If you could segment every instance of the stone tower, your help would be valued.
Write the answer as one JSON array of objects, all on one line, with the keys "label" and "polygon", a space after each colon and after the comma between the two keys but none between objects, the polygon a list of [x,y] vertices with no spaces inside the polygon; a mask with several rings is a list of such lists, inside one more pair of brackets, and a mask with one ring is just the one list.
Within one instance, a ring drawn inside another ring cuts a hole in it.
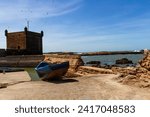
[{"label": "stone tower", "polygon": [[27,55],[42,54],[43,52],[42,39],[43,35],[43,31],[41,31],[41,33],[34,32],[28,31],[28,30],[25,26],[24,31],[18,32],[9,32],[9,34],[7,30],[5,30],[6,41],[7,45],[7,55]]}]

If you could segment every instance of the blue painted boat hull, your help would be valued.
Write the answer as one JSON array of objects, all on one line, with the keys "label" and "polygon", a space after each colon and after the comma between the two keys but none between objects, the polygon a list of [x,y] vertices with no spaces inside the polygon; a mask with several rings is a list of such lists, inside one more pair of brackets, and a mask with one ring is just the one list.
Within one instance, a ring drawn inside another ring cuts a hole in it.
[{"label": "blue painted boat hull", "polygon": [[50,79],[62,77],[64,75],[65,75],[68,70],[69,66],[69,62],[65,62],[58,64],[50,64],[46,62],[44,62],[44,61],[40,63],[35,69],[37,72],[39,76],[42,80],[50,80]]}]

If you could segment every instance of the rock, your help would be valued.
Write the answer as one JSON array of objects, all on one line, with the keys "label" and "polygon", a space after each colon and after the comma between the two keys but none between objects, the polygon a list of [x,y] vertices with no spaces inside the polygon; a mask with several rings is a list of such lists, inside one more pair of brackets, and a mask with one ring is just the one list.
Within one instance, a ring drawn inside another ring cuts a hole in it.
[{"label": "rock", "polygon": [[147,72],[149,72],[146,68],[140,67],[135,68],[137,69],[136,72],[137,70],[137,74],[149,73]]},{"label": "rock", "polygon": [[112,71],[115,73],[122,73],[126,75],[136,75],[137,69],[133,67],[128,67],[124,68],[118,67],[112,67]]},{"label": "rock", "polygon": [[7,88],[8,84],[9,83],[0,83],[0,88]]},{"label": "rock", "polygon": [[122,68],[118,67],[114,67],[113,69],[112,67],[112,71],[115,73],[119,73],[120,74],[118,78],[117,79],[118,81],[124,84],[129,85],[136,86],[141,88],[145,88],[150,87],[150,70],[149,72],[146,68],[140,67],[136,67],[138,68],[134,67],[136,68],[132,67]]},{"label": "rock", "polygon": [[116,64],[133,64],[133,62],[132,61],[127,59],[128,58],[121,58],[123,59],[116,60]]},{"label": "rock", "polygon": [[139,60],[139,64],[141,65],[141,67],[145,68],[150,71],[150,51],[147,51],[143,54],[145,55],[143,59],[140,61]]},{"label": "rock", "polygon": [[100,67],[101,62],[99,61],[88,61],[90,62],[86,62],[86,64],[89,64],[93,67]]},{"label": "rock", "polygon": [[110,65],[106,65],[102,67],[106,69],[111,69],[112,66]]},{"label": "rock", "polygon": [[99,61],[90,61],[85,64],[101,64],[101,62]]},{"label": "rock", "polygon": [[141,88],[150,88],[150,51],[146,51],[144,52],[145,56],[140,62],[139,60],[139,65],[135,67],[119,68],[121,67],[113,67],[112,70],[114,73],[118,73],[122,74],[116,79],[120,82],[124,84],[132,85],[133,87],[133,85]]},{"label": "rock", "polygon": [[140,78],[149,79],[150,79],[150,75],[145,74],[142,74],[141,73]]},{"label": "rock", "polygon": [[80,66],[78,69],[78,73],[86,75],[91,74],[113,74],[112,70],[108,69],[101,68],[86,66]]},{"label": "rock", "polygon": [[44,61],[51,63],[59,63],[67,61],[69,61],[69,66],[70,64],[69,69],[68,71],[71,72],[76,72],[76,70],[77,70],[79,66],[83,66],[84,64],[83,59],[82,61],[81,56],[77,55],[59,55],[45,54],[45,60]]},{"label": "rock", "polygon": [[112,69],[114,67],[119,67],[116,65],[107,65],[107,64],[102,68],[108,69]]},{"label": "rock", "polygon": [[138,81],[136,76],[134,75],[128,75],[126,76],[119,81],[120,82],[124,84],[131,85],[133,85]]},{"label": "rock", "polygon": [[125,77],[125,79],[130,80],[136,79],[138,78],[134,75],[129,75]]}]

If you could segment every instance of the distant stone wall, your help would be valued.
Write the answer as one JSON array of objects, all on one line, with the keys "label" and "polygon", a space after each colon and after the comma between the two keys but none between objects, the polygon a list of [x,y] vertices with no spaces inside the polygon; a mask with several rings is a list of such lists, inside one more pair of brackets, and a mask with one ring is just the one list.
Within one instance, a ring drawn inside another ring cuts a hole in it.
[{"label": "distant stone wall", "polygon": [[25,55],[23,56],[12,56],[0,57],[0,67],[33,67],[37,66],[40,62],[44,60],[45,56],[41,55],[34,55],[36,56],[30,55]]},{"label": "distant stone wall", "polygon": [[[37,50],[38,51],[34,50],[30,51],[31,50],[21,49],[20,50],[14,49],[7,49],[6,52],[7,56],[11,56],[24,55],[34,55],[32,56],[37,55],[39,55],[39,51]],[[42,53],[41,54],[42,56]]]},{"label": "distant stone wall", "polygon": [[0,57],[2,57],[6,56],[6,52],[5,49],[0,49]]}]

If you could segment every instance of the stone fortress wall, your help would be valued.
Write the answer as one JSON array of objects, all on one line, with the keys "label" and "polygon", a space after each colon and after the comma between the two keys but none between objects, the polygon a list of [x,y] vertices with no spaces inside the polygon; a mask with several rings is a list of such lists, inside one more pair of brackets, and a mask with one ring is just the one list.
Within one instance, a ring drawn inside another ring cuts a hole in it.
[{"label": "stone fortress wall", "polygon": [[6,50],[4,49],[0,49],[0,57],[5,57],[6,55]]}]

